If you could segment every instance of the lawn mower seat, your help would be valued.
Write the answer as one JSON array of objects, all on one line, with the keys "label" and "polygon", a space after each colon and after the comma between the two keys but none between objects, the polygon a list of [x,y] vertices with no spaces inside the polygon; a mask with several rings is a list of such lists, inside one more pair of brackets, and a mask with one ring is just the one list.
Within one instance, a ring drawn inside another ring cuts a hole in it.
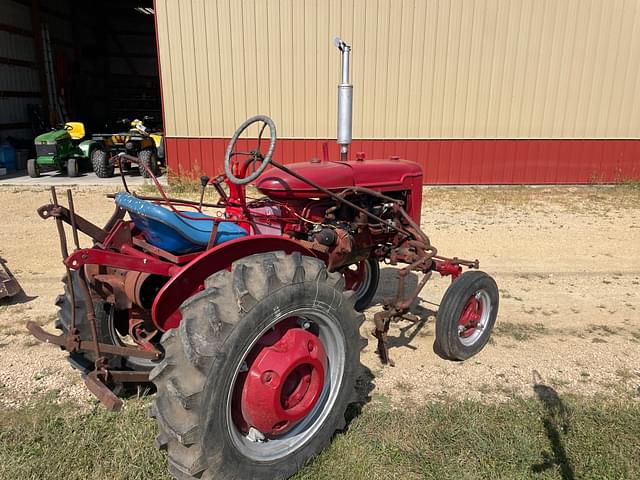
[{"label": "lawn mower seat", "polygon": [[[126,210],[137,228],[141,231],[147,242],[152,245],[175,254],[183,254],[205,249],[208,243],[214,223],[213,221],[195,220],[184,218],[172,211],[149,201],[143,200],[124,192],[120,192],[115,195],[116,204],[121,208]],[[219,244],[227,241],[246,236],[247,232],[237,224],[230,222],[220,222],[216,233],[215,244]],[[212,219],[213,217],[200,213],[191,211],[183,212],[193,218],[207,218]]]},{"label": "lawn mower seat", "polygon": [[65,122],[65,128],[71,137],[72,140],[81,140],[85,135],[85,128],[83,122]]}]

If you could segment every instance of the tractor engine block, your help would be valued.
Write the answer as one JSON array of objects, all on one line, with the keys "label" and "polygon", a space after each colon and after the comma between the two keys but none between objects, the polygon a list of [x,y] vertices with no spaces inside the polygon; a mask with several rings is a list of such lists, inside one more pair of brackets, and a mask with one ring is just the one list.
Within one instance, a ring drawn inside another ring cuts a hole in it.
[{"label": "tractor engine block", "polygon": [[[344,197],[349,201],[383,220],[383,222],[374,223],[370,217],[342,203],[329,201],[325,199],[312,201],[303,208],[301,213],[315,222],[312,228],[307,231],[305,240],[327,250],[329,260],[328,265],[330,270],[335,270],[345,265],[353,264],[370,257],[379,246],[397,244],[397,231],[394,227],[402,220],[394,207],[397,203],[367,194],[357,194]],[[403,203],[407,196],[405,192],[394,192],[399,202]]]}]

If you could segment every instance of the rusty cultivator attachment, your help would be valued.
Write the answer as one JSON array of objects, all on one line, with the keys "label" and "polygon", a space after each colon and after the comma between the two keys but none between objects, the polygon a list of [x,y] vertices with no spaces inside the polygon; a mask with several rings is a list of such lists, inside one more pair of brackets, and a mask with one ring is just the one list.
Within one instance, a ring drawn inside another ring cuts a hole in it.
[{"label": "rusty cultivator attachment", "polygon": [[[161,352],[152,346],[145,350],[130,346],[121,346],[99,342],[97,332],[96,314],[94,310],[94,299],[83,268],[75,268],[77,263],[69,254],[67,237],[64,224],[68,224],[71,228],[74,252],[80,252],[79,231],[90,237],[97,245],[109,240],[109,229],[124,216],[124,211],[118,207],[103,230],[75,213],[72,191],[67,189],[67,208],[59,204],[55,187],[51,187],[52,203],[39,208],[38,213],[43,219],[54,218],[60,241],[60,248],[66,271],[65,282],[69,293],[71,315],[69,328],[60,335],[48,333],[32,320],[27,323],[28,331],[41,341],[57,345],[71,354],[82,351],[92,351],[95,357],[93,368],[84,372],[83,376],[86,386],[108,409],[116,411],[121,408],[122,402],[107,385],[126,382],[141,383],[148,382],[148,373],[132,371],[110,371],[104,355],[131,356],[157,361],[161,356]],[[83,322],[88,321],[91,339],[82,339],[77,328],[77,304],[80,300],[86,308],[86,317]],[[72,269],[77,271],[78,282],[73,282]],[[88,259],[85,253],[80,253],[81,258]]]},{"label": "rusty cultivator attachment", "polygon": [[9,270],[4,259],[0,257],[0,299],[6,297],[11,297],[19,293],[21,290],[20,286],[10,270]]}]

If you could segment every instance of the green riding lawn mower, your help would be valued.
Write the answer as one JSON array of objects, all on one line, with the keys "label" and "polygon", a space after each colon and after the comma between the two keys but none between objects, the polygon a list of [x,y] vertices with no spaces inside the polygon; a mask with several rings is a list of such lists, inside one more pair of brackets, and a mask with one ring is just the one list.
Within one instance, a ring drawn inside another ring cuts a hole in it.
[{"label": "green riding lawn mower", "polygon": [[56,169],[60,171],[66,170],[69,177],[77,177],[82,169],[88,168],[90,156],[98,144],[92,140],[82,140],[85,135],[85,129],[83,123],[77,122],[66,122],[63,127],[39,135],[35,139],[36,158],[28,160],[27,165],[28,175],[33,178],[39,177],[43,167]]},{"label": "green riding lawn mower", "polygon": [[97,147],[92,151],[91,158],[93,169],[97,176],[101,178],[108,178],[113,176],[116,166],[128,172],[131,168],[131,163],[121,159],[120,152],[137,157],[140,164],[147,166],[148,170],[141,166],[140,173],[145,177],[149,177],[149,170],[156,176],[160,176],[160,167],[164,159],[163,137],[161,133],[148,128],[143,122],[153,120],[152,117],[145,116],[142,120],[136,119],[132,121],[123,118],[120,123],[129,124],[130,128],[127,132],[95,134],[91,138],[97,142]]}]

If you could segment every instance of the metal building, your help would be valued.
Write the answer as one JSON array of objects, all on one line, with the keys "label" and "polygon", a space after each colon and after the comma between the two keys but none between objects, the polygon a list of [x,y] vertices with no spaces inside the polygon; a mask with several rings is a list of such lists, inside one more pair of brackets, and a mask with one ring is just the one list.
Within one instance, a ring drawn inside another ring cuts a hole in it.
[{"label": "metal building", "polygon": [[427,183],[577,183],[621,180],[640,177],[640,88],[640,3],[633,0],[155,0],[155,6],[168,160],[174,170],[220,171],[226,139],[245,118],[261,112],[275,119],[280,140],[276,156],[287,163],[321,155],[321,143],[328,140],[335,156],[336,90],[340,64],[332,40],[337,34],[353,45],[352,78],[354,86],[354,144],[351,152],[365,151],[368,158],[396,155],[422,163]]},{"label": "metal building", "polygon": [[[154,0],[99,0],[85,4],[64,0],[0,0],[0,141],[10,137],[32,139],[41,129],[62,119],[83,121],[92,132],[121,117],[160,116],[161,96],[168,166],[177,172],[220,172],[226,141],[245,118],[258,113],[269,114],[277,122],[279,139],[275,158],[288,163],[320,156],[325,141],[336,159],[336,89],[339,79],[339,56],[331,40],[338,35],[352,45],[352,78],[354,93],[352,157],[361,150],[370,158],[398,155],[422,164],[426,182],[435,184],[520,183],[578,183],[640,179],[640,2],[636,0]],[[65,107],[62,115],[55,106],[61,102]]]}]

